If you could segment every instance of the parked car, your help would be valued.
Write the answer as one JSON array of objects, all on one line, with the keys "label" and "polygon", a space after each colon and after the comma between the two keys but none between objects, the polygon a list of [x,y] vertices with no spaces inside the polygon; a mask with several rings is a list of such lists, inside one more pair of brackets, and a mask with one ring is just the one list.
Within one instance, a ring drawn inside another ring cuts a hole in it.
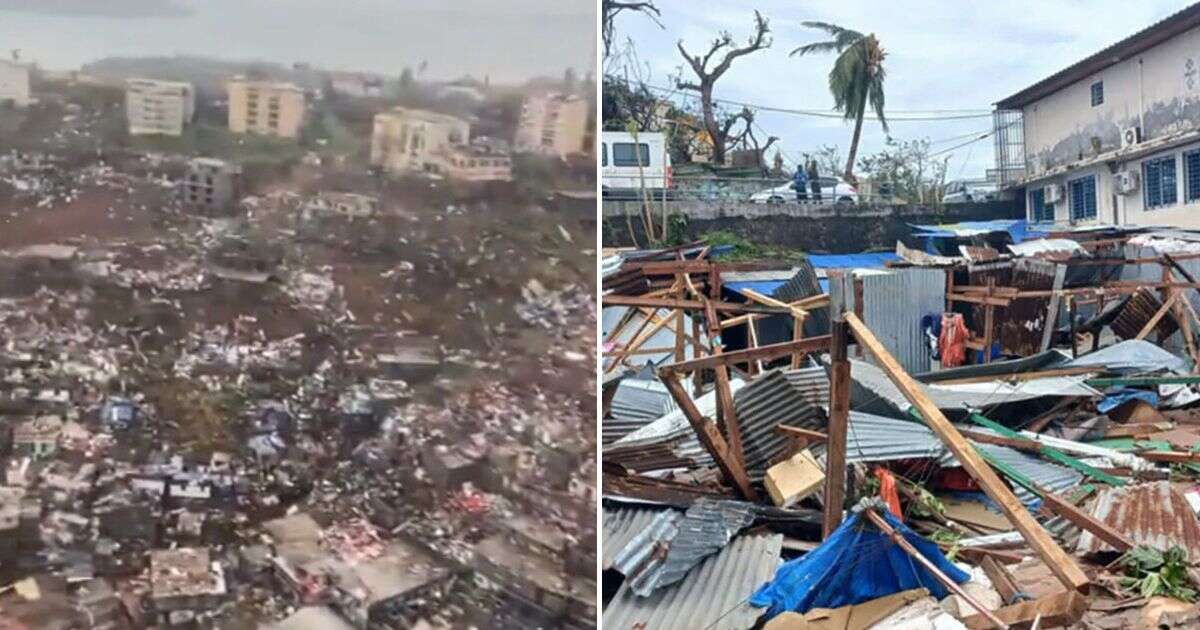
[{"label": "parked car", "polygon": [[633,134],[624,132],[603,131],[600,149],[602,192],[605,198],[640,199],[643,183],[651,198],[660,198],[664,195],[668,195],[672,185],[671,161],[664,134],[657,132],[642,132],[637,134],[636,143]]},{"label": "parked car", "polygon": [[993,182],[964,181],[954,181],[946,184],[942,200],[943,203],[969,203],[996,200],[998,193],[998,188]]},{"label": "parked car", "polygon": [[[831,176],[823,176],[817,179],[821,185],[821,201],[842,204],[855,204],[859,202],[859,195],[857,189],[839,177]],[[749,198],[751,202],[763,204],[793,202],[797,200],[796,192],[793,188],[793,183],[789,183],[754,193]],[[810,188],[808,202],[814,202]]]}]

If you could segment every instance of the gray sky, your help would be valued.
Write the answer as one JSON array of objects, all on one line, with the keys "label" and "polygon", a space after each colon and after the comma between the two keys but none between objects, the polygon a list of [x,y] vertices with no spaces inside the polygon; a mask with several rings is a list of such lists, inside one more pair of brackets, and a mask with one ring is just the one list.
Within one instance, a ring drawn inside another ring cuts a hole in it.
[{"label": "gray sky", "polygon": [[[797,58],[787,56],[797,46],[824,39],[822,33],[801,27],[801,21],[828,21],[863,32],[875,32],[887,51],[886,108],[899,118],[938,115],[904,110],[989,110],[994,102],[1079,60],[1190,4],[1180,0],[1047,0],[1012,2],[970,2],[959,0],[807,0],[760,0],[736,3],[713,0],[658,0],[665,31],[640,15],[624,14],[618,19],[618,38],[633,37],[641,60],[650,68],[649,83],[668,87],[682,60],[674,45],[682,38],[689,53],[703,52],[717,32],[728,29],[740,44],[751,34],[755,7],[769,18],[774,40],[771,48],[737,60],[716,87],[716,97],[782,108],[827,110],[833,107],[826,80],[834,55]],[[846,147],[853,127],[839,120],[760,112],[757,119],[769,134],[778,136],[786,159],[828,143]],[[950,121],[922,122],[892,121],[891,132],[898,139],[928,138],[938,142],[933,149],[947,150],[970,139],[972,132],[985,132],[991,128],[991,117]],[[950,152],[949,179],[979,176],[992,165],[993,141],[989,138]],[[885,137],[877,124],[865,124],[863,147],[867,152],[880,148]]]},{"label": "gray sky", "polygon": [[258,59],[289,64],[299,60],[334,69],[374,71],[398,76],[403,67],[428,59],[430,78],[453,78],[469,72],[478,77],[488,73],[494,81],[515,81],[538,75],[560,76],[568,66],[576,68],[581,76],[595,64],[596,0],[0,0],[0,51],[22,48],[24,58],[55,69],[73,68],[105,56],[204,54],[230,59]]}]

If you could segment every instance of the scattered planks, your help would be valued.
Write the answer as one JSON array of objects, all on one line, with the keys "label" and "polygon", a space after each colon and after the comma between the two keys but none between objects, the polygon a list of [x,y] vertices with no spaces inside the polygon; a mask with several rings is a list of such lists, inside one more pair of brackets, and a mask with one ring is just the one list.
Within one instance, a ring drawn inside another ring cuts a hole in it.
[{"label": "scattered planks", "polygon": [[991,499],[997,503],[1003,513],[1055,575],[1069,590],[1087,592],[1090,582],[1073,558],[1062,549],[1030,514],[1020,501],[925,393],[913,378],[905,371],[866,325],[854,313],[844,313],[843,317],[860,346],[866,348],[890,379],[921,415],[928,427],[938,435],[970,475]]}]

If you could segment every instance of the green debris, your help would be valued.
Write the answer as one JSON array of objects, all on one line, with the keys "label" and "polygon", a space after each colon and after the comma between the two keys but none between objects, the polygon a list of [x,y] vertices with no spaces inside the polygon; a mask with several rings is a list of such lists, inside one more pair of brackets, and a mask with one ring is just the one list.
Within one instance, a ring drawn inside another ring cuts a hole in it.
[{"label": "green debris", "polygon": [[1178,546],[1173,546],[1165,551],[1143,546],[1139,546],[1123,554],[1118,563],[1125,571],[1125,576],[1121,580],[1121,586],[1134,591],[1144,598],[1156,596],[1168,596],[1188,603],[1196,601],[1197,593],[1188,575],[1187,555],[1185,550]]}]

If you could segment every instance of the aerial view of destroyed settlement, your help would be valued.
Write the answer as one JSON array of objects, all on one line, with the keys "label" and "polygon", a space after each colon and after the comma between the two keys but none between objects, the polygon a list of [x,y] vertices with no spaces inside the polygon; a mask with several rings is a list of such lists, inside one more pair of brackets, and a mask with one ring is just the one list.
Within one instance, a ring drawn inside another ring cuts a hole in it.
[{"label": "aerial view of destroyed settlement", "polygon": [[596,9],[592,1],[438,2],[204,0],[0,2],[0,605],[0,629],[214,628],[288,630],[596,627],[596,210],[595,123]]},{"label": "aerial view of destroyed settlement", "polygon": [[1070,628],[1086,630],[1200,628],[1200,24],[1200,3],[1050,0],[1022,3],[655,0],[646,2],[603,1],[601,16],[600,230],[601,494],[600,603],[602,628],[614,630],[914,630]]}]

